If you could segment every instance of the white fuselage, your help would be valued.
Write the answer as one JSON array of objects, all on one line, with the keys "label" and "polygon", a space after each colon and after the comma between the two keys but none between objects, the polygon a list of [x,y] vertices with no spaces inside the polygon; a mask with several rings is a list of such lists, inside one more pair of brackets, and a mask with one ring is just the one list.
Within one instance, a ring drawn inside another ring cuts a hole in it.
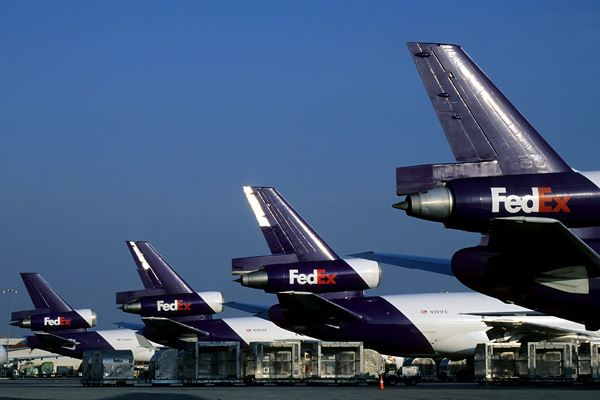
[{"label": "white fuselage", "polygon": [[[555,317],[542,315],[538,316],[507,316],[489,315],[493,313],[530,312],[530,310],[514,305],[504,303],[496,299],[477,293],[443,293],[381,296],[393,305],[402,313],[422,332],[434,349],[437,354],[449,356],[471,356],[478,343],[492,342],[485,333],[492,328],[485,321],[505,321],[510,332],[510,327],[521,322],[537,324],[541,327],[556,328],[568,330],[565,334],[576,332],[580,332],[582,336],[599,337],[598,333],[586,331],[583,325]],[[468,314],[489,314],[484,316]]]},{"label": "white fuselage", "polygon": [[308,336],[303,335],[283,329],[271,322],[257,317],[239,317],[237,318],[226,318],[222,319],[246,344],[253,342],[281,341],[288,340],[319,340]]},{"label": "white fuselage", "polygon": [[134,331],[129,329],[116,329],[114,330],[100,330],[95,332],[100,336],[116,350],[132,350],[135,362],[149,362],[154,354],[160,347],[160,345],[150,342],[145,338]]}]

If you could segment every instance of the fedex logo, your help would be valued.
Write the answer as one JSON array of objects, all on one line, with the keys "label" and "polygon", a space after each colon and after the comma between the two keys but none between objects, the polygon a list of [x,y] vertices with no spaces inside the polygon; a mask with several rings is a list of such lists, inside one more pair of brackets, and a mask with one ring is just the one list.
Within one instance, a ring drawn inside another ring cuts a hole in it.
[{"label": "fedex logo", "polygon": [[181,300],[176,300],[172,303],[166,303],[162,300],[158,300],[157,303],[157,311],[180,311],[187,310],[191,311],[191,303],[185,303]]},{"label": "fedex logo", "polygon": [[70,326],[71,319],[67,319],[63,317],[59,317],[55,319],[53,319],[48,317],[44,317],[44,326]]},{"label": "fedex logo", "polygon": [[297,283],[301,285],[308,284],[312,285],[315,284],[336,284],[335,280],[334,280],[337,274],[326,274],[324,269],[315,269],[312,274],[307,274],[297,273],[300,272],[296,269],[290,269],[289,282],[291,284]]},{"label": "fedex logo", "polygon": [[505,196],[506,190],[504,187],[491,188],[492,200],[492,212],[499,212],[502,203],[505,210],[510,213],[517,213],[521,211],[526,213],[541,212],[571,212],[566,203],[570,200],[571,196],[560,197],[552,194],[552,189],[549,187],[532,187],[532,194],[521,197],[514,195]]}]

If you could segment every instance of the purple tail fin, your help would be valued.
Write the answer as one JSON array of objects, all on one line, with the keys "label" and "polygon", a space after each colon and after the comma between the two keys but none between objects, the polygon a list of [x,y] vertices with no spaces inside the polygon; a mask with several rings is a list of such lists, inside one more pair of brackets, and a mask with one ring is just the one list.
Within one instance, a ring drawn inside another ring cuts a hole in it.
[{"label": "purple tail fin", "polygon": [[73,311],[73,309],[38,273],[20,273],[21,276],[31,299],[36,309],[44,309],[54,313],[57,312],[66,312]]},{"label": "purple tail fin", "polygon": [[295,254],[299,261],[319,261],[339,259],[338,255],[334,252],[275,189],[270,187],[244,187],[247,198],[254,212],[267,243],[273,255]]},{"label": "purple tail fin", "polygon": [[424,43],[408,43],[408,46],[439,120],[458,163],[415,166],[397,168],[397,196],[430,189],[452,179],[467,177],[566,172],[572,171],[568,165],[542,137],[463,50],[460,46],[448,44]]},{"label": "purple tail fin", "polygon": [[143,283],[145,290],[137,291],[119,292],[115,295],[117,304],[124,304],[134,300],[146,297],[173,294],[195,293],[193,289],[185,282],[148,242],[142,241],[127,241],[126,243],[136,263],[138,273]]},{"label": "purple tail fin", "polygon": [[146,289],[164,289],[166,294],[170,294],[193,293],[194,291],[173,269],[149,243],[144,241],[128,241],[127,245],[130,250],[138,268],[138,272]]}]

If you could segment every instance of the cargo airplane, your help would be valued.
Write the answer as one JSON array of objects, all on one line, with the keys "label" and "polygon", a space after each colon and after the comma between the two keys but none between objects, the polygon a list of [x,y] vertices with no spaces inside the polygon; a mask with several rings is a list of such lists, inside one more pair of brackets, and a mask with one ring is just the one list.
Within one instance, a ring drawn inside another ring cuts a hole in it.
[{"label": "cargo airplane", "polygon": [[138,273],[144,286],[144,290],[121,292],[117,293],[116,300],[122,310],[126,312],[140,315],[145,325],[142,331],[145,337],[152,341],[173,347],[183,349],[187,342],[206,341],[239,341],[244,348],[250,342],[263,341],[313,339],[283,329],[267,320],[256,317],[248,317],[213,319],[213,315],[223,311],[223,295],[219,292],[196,292],[167,262],[147,241],[127,241],[126,243],[135,261]]},{"label": "cargo airplane", "polygon": [[[596,337],[581,325],[554,317],[547,316],[476,293],[445,293],[378,296],[365,296],[364,290],[377,287],[381,279],[381,271],[377,262],[357,258],[341,259],[273,187],[245,187],[244,191],[270,249],[272,255],[232,259],[232,270],[243,286],[260,289],[277,295],[279,303],[266,310],[271,321],[283,328],[323,340],[346,341],[362,341],[367,348],[394,355],[462,358],[472,356],[477,343],[487,342],[557,340]],[[243,310],[244,304],[226,303]]]},{"label": "cargo airplane", "polygon": [[35,308],[34,310],[19,311],[11,313],[11,325],[36,331],[33,336],[28,336],[25,341],[28,347],[41,349],[58,354],[81,359],[85,350],[99,350],[104,349],[131,350],[136,361],[149,362],[157,347],[135,331],[127,329],[88,331],[97,324],[97,317],[95,311],[88,309],[75,310],[37,273],[20,273],[23,281]]},{"label": "cargo airplane", "polygon": [[[406,198],[393,206],[414,217],[443,223],[448,228],[481,233],[482,239],[479,245],[457,251],[451,259],[451,272],[464,284],[472,289],[504,301],[584,324],[588,330],[600,330],[600,176],[600,172],[582,172],[572,169],[528,122],[458,45],[423,43],[408,43],[408,47],[456,159],[456,163],[402,167],[396,169],[396,192]],[[407,262],[417,267],[414,261],[398,255],[364,254],[368,259],[401,265]],[[424,264],[425,269],[449,272],[446,267],[439,268],[434,264]]]}]

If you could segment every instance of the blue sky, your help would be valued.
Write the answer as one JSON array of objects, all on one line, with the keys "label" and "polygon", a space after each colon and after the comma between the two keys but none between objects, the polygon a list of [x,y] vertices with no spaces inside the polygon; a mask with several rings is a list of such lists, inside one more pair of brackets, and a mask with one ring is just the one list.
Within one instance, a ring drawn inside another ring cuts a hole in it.
[{"label": "blue sky", "polygon": [[[231,258],[268,254],[268,249],[242,192],[242,185],[275,186],[340,255],[370,250],[449,258],[458,249],[478,243],[477,235],[444,229],[440,224],[413,219],[392,208],[395,198],[395,167],[455,161],[404,42],[413,41],[459,43],[569,164],[581,170],[599,170],[596,159],[600,139],[596,128],[600,26],[600,3],[595,1],[459,2],[341,1],[178,1],[174,2],[142,1],[0,1],[0,143],[2,178],[0,225],[1,286],[20,290],[11,300],[12,311],[32,307],[18,272],[39,272],[75,308],[94,308],[99,314],[99,328],[112,328],[111,322],[139,320],[116,309],[114,292],[142,288],[124,241],[147,239],[196,290],[222,290],[227,300],[271,304],[276,297],[232,283]],[[373,294],[460,291],[463,287],[451,278],[385,267],[384,282]],[[7,298],[0,297],[0,335],[6,334]],[[28,331],[11,328],[11,335],[22,335]],[[227,316],[243,315],[229,310]]]}]

